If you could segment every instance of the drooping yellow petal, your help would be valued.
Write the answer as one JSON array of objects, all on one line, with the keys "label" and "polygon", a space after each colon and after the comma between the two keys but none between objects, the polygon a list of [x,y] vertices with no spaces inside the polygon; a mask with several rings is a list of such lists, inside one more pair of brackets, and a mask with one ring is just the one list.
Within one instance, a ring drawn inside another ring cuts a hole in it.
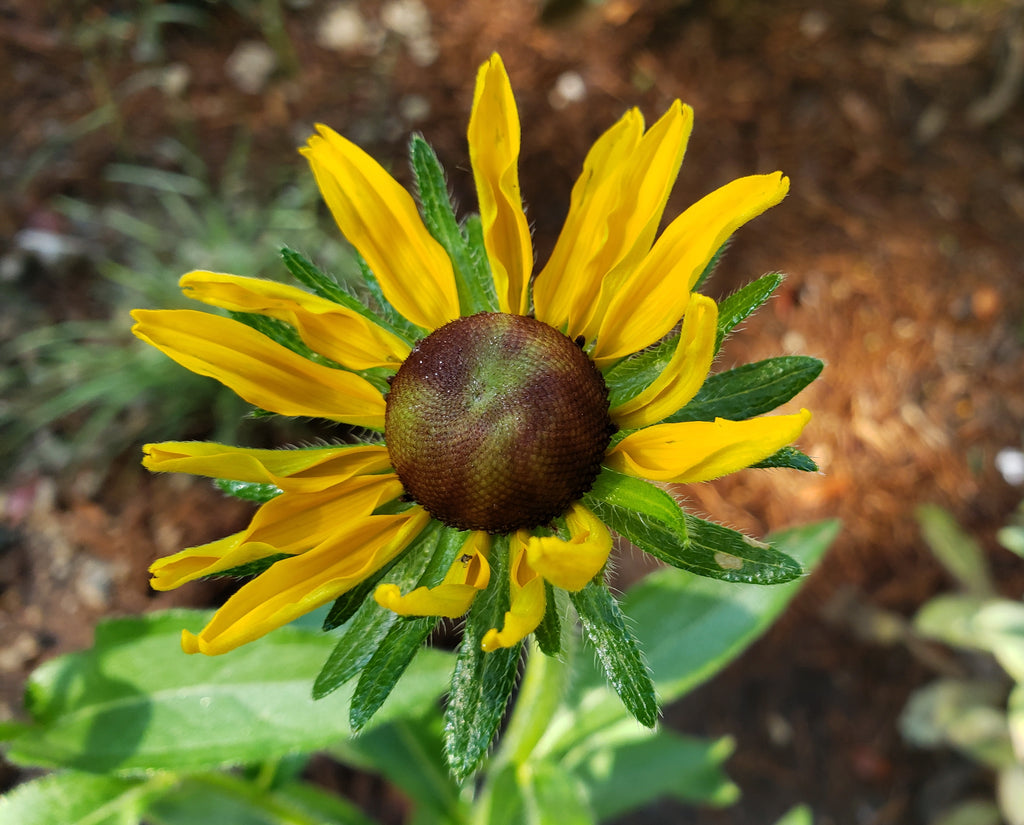
[{"label": "drooping yellow petal", "polygon": [[386,298],[398,312],[414,324],[432,330],[460,316],[459,303],[451,262],[445,251],[424,226],[412,197],[367,153],[326,126],[317,125],[318,132],[301,151],[310,163],[320,189],[342,233],[362,255],[377,279]]},{"label": "drooping yellow petal", "polygon": [[334,599],[353,588],[398,555],[420,532],[430,520],[429,513],[417,507],[399,515],[377,515],[351,520],[330,539],[308,552],[280,561],[238,591],[220,608],[206,627],[198,635],[183,632],[182,647],[188,653],[222,654],[253,640]]},{"label": "drooping yellow petal", "polygon": [[315,492],[334,485],[354,476],[382,472],[390,467],[390,458],[384,445],[351,445],[311,449],[252,449],[207,442],[164,442],[144,445],[143,466],[154,472],[177,472],[236,481],[272,484],[288,492]]},{"label": "drooping yellow petal", "polygon": [[565,516],[570,536],[568,541],[555,537],[533,537],[528,541],[526,552],[530,567],[550,583],[560,588],[573,592],[580,590],[599,573],[606,563],[611,550],[612,542],[608,529],[593,513],[581,504],[575,503]]},{"label": "drooping yellow petal", "polygon": [[585,159],[582,171],[573,188],[566,220],[549,260],[535,281],[533,292],[536,318],[558,329],[568,329],[570,315],[578,315],[588,296],[597,296],[597,286],[574,277],[585,261],[591,260],[604,243],[608,233],[607,218],[613,208],[622,166],[635,150],[643,134],[644,122],[639,110],[632,109],[596,140]]},{"label": "drooping yellow petal", "polygon": [[510,583],[510,609],[505,613],[502,630],[494,628],[487,631],[481,641],[481,649],[486,652],[491,652],[499,648],[508,648],[514,646],[537,628],[543,618],[546,606],[546,597],[543,579],[531,568],[527,558],[527,543],[530,538],[528,532],[520,530],[511,538],[509,551],[511,558]]},{"label": "drooping yellow petal", "polygon": [[[582,194],[579,216],[570,215],[551,260],[538,278],[536,290],[540,290],[546,277],[552,280],[546,286],[562,293],[567,312],[565,319],[567,335],[591,338],[598,328],[592,319],[601,317],[601,307],[607,300],[608,284],[618,283],[624,276],[617,273],[632,271],[650,250],[671,188],[677,175],[692,126],[692,110],[676,101],[662,117],[636,141],[628,153],[611,152],[601,161],[614,164],[613,168],[596,172],[590,194]],[[631,132],[625,129],[616,149],[629,147]],[[579,223],[573,230],[577,237],[565,238],[571,220]],[[538,317],[551,323],[541,312],[538,303]],[[642,122],[637,114],[634,121],[642,129]],[[575,207],[575,191],[570,211]]]},{"label": "drooping yellow petal", "polygon": [[275,555],[278,551],[269,545],[243,541],[246,533],[243,531],[206,544],[185,549],[175,554],[157,560],[148,568],[151,575],[150,586],[158,591],[168,591],[201,577],[215,574]]},{"label": "drooping yellow petal", "polygon": [[411,351],[406,342],[354,310],[291,286],[265,280],[204,271],[193,271],[182,277],[179,284],[187,296],[204,303],[237,312],[256,313],[281,320],[295,327],[304,343],[314,351],[350,369],[359,370],[381,367],[398,368]]},{"label": "drooping yellow petal", "polygon": [[797,438],[812,416],[806,409],[796,415],[769,416],[740,421],[717,419],[713,422],[688,422],[657,424],[629,435],[609,452],[604,462],[609,468],[638,477],[656,481],[690,483],[710,480],[750,466],[768,457]]},{"label": "drooping yellow petal", "polygon": [[661,374],[650,386],[633,398],[609,411],[613,422],[622,430],[634,429],[651,425],[674,413],[692,399],[704,382],[713,361],[717,322],[717,306],[711,298],[695,293],[687,306],[680,335],[672,358]]},{"label": "drooping yellow petal", "polygon": [[347,371],[331,368],[309,361],[242,323],[213,314],[189,310],[134,310],[132,315],[136,322],[132,332],[193,372],[214,378],[257,407],[284,415],[321,417],[380,430],[384,427],[385,402],[379,391],[363,378]]},{"label": "drooping yellow petal", "polygon": [[500,57],[493,53],[489,60],[481,66],[478,72],[468,132],[469,153],[477,192],[485,246],[493,275],[500,311],[513,314],[525,314],[528,310],[528,287],[533,265],[533,253],[529,228],[523,208],[518,175],[518,162],[520,150],[520,122],[509,79]]},{"label": "drooping yellow petal", "polygon": [[694,284],[719,248],[736,229],[781,201],[788,191],[789,180],[777,172],[772,174],[744,177],[729,183],[706,196],[678,216],[661,235],[643,262],[615,287],[601,311],[596,343],[592,355],[599,367],[643,349],[666,335],[682,317]]},{"label": "drooping yellow petal", "polygon": [[349,523],[366,517],[376,508],[399,497],[404,492],[396,476],[390,474],[354,478],[327,490],[314,493],[284,493],[260,506],[246,530],[229,537],[203,545],[186,549],[174,555],[157,560],[150,568],[153,589],[169,590],[200,577],[216,574],[277,553],[301,553],[344,532]]},{"label": "drooping yellow petal", "polygon": [[490,578],[490,568],[486,554],[490,536],[481,531],[473,531],[469,535],[461,551],[440,585],[429,588],[420,586],[404,596],[397,585],[389,583],[378,585],[373,596],[380,606],[404,616],[436,616],[455,618],[463,615],[469,608],[478,592],[486,588]]}]

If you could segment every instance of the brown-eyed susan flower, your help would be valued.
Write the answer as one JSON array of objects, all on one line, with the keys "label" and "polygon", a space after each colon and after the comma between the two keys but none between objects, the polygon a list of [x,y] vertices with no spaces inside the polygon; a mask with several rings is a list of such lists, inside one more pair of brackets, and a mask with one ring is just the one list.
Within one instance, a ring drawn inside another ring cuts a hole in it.
[{"label": "brown-eyed susan flower", "polygon": [[[799,436],[810,413],[730,418],[684,414],[705,384],[726,322],[714,300],[692,291],[713,258],[736,228],[785,198],[789,181],[779,173],[742,177],[710,193],[656,233],[690,135],[693,111],[677,101],[649,129],[634,109],[595,141],[573,190],[566,222],[547,264],[534,275],[534,253],[519,187],[520,127],[508,75],[495,54],[479,70],[468,132],[469,152],[480,208],[479,230],[455,227],[449,236],[424,202],[425,221],[412,196],[359,147],[322,125],[303,150],[337,224],[369,271],[367,304],[339,290],[314,292],[248,277],[195,270],[180,280],[185,295],[238,317],[188,310],[134,312],[136,334],[194,372],[216,378],[253,405],[273,413],[326,419],[383,435],[361,443],[306,449],[260,450],[193,441],[147,445],[144,465],[154,471],[184,472],[263,487],[272,492],[242,532],[162,559],[152,565],[153,586],[161,590],[258,563],[270,565],[230,597],[201,632],[182,637],[185,651],[222,654],[369,583],[377,605],[404,616],[461,617],[488,586],[508,588],[504,617],[476,641],[486,651],[515,647],[541,624],[556,588],[575,594],[601,575],[613,544],[609,527],[591,502],[594,487],[622,477],[678,484],[709,480],[771,459]],[[444,529],[448,551],[443,568],[410,588],[381,574],[405,554],[434,552],[422,537]],[[744,562],[725,550],[719,566],[727,571]],[[491,581],[497,551],[505,577]]]}]

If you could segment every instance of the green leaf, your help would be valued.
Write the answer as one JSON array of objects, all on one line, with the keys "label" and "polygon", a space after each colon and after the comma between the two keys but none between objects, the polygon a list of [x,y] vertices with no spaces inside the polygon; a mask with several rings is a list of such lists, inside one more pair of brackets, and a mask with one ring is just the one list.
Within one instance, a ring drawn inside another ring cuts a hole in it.
[{"label": "green leaf", "polygon": [[412,135],[409,148],[411,163],[416,180],[424,222],[431,234],[446,251],[453,265],[461,312],[464,317],[486,311],[494,311],[497,307],[492,278],[484,256],[469,243],[468,238],[460,229],[450,199],[443,170],[434,151],[420,135]]},{"label": "green leaf", "polygon": [[364,771],[378,773],[390,781],[412,800],[424,821],[436,825],[445,825],[450,822],[466,823],[469,818],[460,795],[461,790],[445,768],[439,716],[432,707],[427,716],[412,720],[399,720],[387,725],[372,727],[358,737],[338,743],[330,749],[331,756],[348,765]]},{"label": "green leaf", "polygon": [[336,795],[327,793],[302,782],[290,782],[270,790],[257,783],[227,774],[188,776],[174,792],[159,800],[146,815],[146,822],[155,825],[194,825],[198,823],[229,823],[233,825],[343,825],[373,825],[371,821],[353,804]]},{"label": "green leaf", "polygon": [[561,620],[559,614],[559,604],[555,589],[545,580],[545,612],[541,622],[533,633],[541,651],[547,656],[557,656],[562,652],[561,633]]},{"label": "green leaf", "polygon": [[327,631],[333,630],[349,621],[374,591],[383,578],[389,573],[401,557],[400,556],[352,589],[336,599],[324,619],[322,630]]},{"label": "green leaf", "polygon": [[[721,670],[771,625],[800,587],[802,579],[768,588],[751,587],[698,576],[684,571],[669,568],[652,573],[627,592],[621,606],[645,656],[662,703],[676,700]],[[637,729],[614,694],[606,686],[603,672],[584,663],[563,711],[551,723],[540,750],[556,760],[575,750],[612,746],[606,741],[622,724]],[[837,534],[840,525],[832,520],[777,534],[772,541],[783,551],[797,559],[805,569],[813,569]]]},{"label": "green leaf", "polygon": [[725,527],[702,520],[684,513],[667,493],[648,482],[605,469],[584,499],[585,503],[610,527],[638,547],[670,565],[702,575],[727,581],[767,585],[787,582],[803,574],[799,564],[768,544],[751,539]]},{"label": "green leaf", "polygon": [[679,335],[673,335],[663,340],[658,344],[617,363],[603,376],[609,391],[609,407],[613,409],[637,396],[659,377],[671,360],[679,340]]},{"label": "green leaf", "polygon": [[495,537],[490,554],[491,576],[488,588],[477,596],[468,614],[466,625],[458,652],[445,714],[445,755],[452,774],[460,781],[469,776],[478,766],[494,738],[514,687],[522,643],[488,653],[481,651],[481,639],[490,628],[502,628],[509,601],[508,537]]},{"label": "green leaf", "polygon": [[694,285],[692,291],[699,291],[704,284],[710,279],[728,248],[731,244],[732,239],[730,235],[723,243],[714,254],[701,273]]},{"label": "green leaf", "polygon": [[736,325],[748,317],[757,309],[764,304],[785,278],[781,273],[769,273],[739,289],[719,303],[719,310],[716,340],[716,353],[721,347],[722,342]]},{"label": "green leaf", "polygon": [[597,820],[593,815],[588,804],[586,788],[579,778],[555,763],[548,761],[537,761],[530,764],[528,768],[516,772],[516,778],[519,784],[525,816],[522,822],[526,825],[597,825]]},{"label": "green leaf", "polygon": [[420,617],[412,619],[401,620],[394,624],[363,670],[353,696],[350,708],[350,726],[354,732],[360,731],[389,696],[415,656],[422,648],[438,621],[437,617]]},{"label": "green leaf", "polygon": [[245,482],[226,479],[215,479],[214,484],[222,492],[233,497],[259,504],[264,503],[280,495],[282,491],[275,484],[254,482]]},{"label": "green leaf", "polygon": [[636,640],[627,629],[618,604],[605,585],[591,582],[585,588],[570,595],[588,637],[593,645],[609,682],[631,714],[644,726],[653,727],[657,722],[658,706],[653,684]]},{"label": "green leaf", "polygon": [[795,447],[788,446],[782,448],[770,457],[750,466],[754,469],[769,469],[776,468],[793,469],[805,472],[817,472],[819,468],[814,460]]},{"label": "green leaf", "polygon": [[925,504],[916,509],[915,514],[926,542],[936,558],[957,582],[969,592],[980,596],[991,595],[994,590],[984,552],[976,540],[964,532],[949,512],[935,504]]},{"label": "green leaf", "polygon": [[732,804],[739,797],[739,789],[723,774],[722,765],[735,750],[731,738],[707,740],[679,735],[667,729],[655,732],[639,728],[624,719],[615,729],[606,731],[592,748],[582,748],[569,754],[563,764],[584,780],[590,791],[591,804],[600,821],[609,820],[657,799],[667,797],[693,804],[720,807]]},{"label": "green leaf", "polygon": [[[807,805],[799,805],[792,808],[778,820],[775,823],[775,825],[813,825],[813,817],[812,810]],[[947,823],[947,825],[952,825],[952,823]],[[976,825],[981,825],[981,823],[976,823]],[[996,823],[991,824],[996,825]]]},{"label": "green leaf", "polygon": [[[189,771],[263,761],[283,754],[316,750],[350,734],[346,711],[348,692],[315,703],[308,690],[333,642],[322,632],[290,625],[222,656],[186,656],[179,649],[182,626],[197,632],[210,617],[206,612],[174,611],[103,623],[97,628],[95,645],[91,650],[59,657],[35,670],[25,692],[33,726],[10,743],[8,757],[15,764],[131,773],[164,770]],[[374,723],[421,711],[439,697],[452,664],[449,655],[427,650],[413,664],[409,675]]]},{"label": "green leaf", "polygon": [[[323,698],[353,678],[365,667],[397,621],[398,615],[381,607],[370,597],[368,587],[364,599],[354,614],[351,621],[315,680],[312,696],[316,699]],[[414,589],[434,562],[438,546],[445,531],[438,522],[431,522],[398,558],[381,580],[398,586],[403,593]],[[336,612],[343,613],[336,602],[327,620]]]},{"label": "green leaf", "polygon": [[921,747],[952,746],[994,769],[1015,764],[1016,760],[1010,738],[1006,712],[1001,706],[1004,689],[996,682],[939,679],[918,690],[911,696],[900,718],[900,731],[907,740]]},{"label": "green leaf", "polygon": [[683,408],[665,420],[671,422],[696,421],[712,421],[716,419],[743,420],[767,413],[787,402],[819,376],[824,362],[808,356],[782,356],[748,364],[709,376],[695,397]]},{"label": "green leaf", "polygon": [[[381,327],[391,332],[411,344],[415,339],[404,325],[390,322],[372,311],[357,298],[350,294],[333,279],[323,273],[312,263],[298,252],[287,247],[282,247],[281,252],[285,265],[296,280],[308,287],[316,294],[343,306],[355,312]],[[368,283],[379,290],[379,286],[360,256],[359,261],[364,278]]]},{"label": "green leaf", "polygon": [[149,798],[174,782],[173,778],[163,777],[147,781],[75,772],[63,772],[36,779],[17,786],[0,797],[0,825],[112,825],[126,825],[140,821]]}]

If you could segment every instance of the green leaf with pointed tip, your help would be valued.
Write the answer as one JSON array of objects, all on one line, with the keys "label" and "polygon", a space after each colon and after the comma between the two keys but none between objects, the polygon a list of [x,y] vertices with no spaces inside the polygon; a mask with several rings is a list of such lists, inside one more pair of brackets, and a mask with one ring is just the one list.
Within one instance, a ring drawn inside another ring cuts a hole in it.
[{"label": "green leaf with pointed tip", "polygon": [[584,499],[585,503],[610,527],[638,547],[672,566],[702,575],[727,581],[761,584],[777,584],[789,581],[801,575],[803,570],[796,561],[767,544],[750,539],[737,532],[684,513],[669,495],[648,482],[605,469]]},{"label": "green leaf with pointed tip", "polygon": [[215,479],[214,484],[222,492],[228,495],[239,499],[261,504],[273,499],[283,491],[275,485],[270,483],[246,482],[225,479]]},{"label": "green leaf with pointed tip", "polygon": [[[154,771],[195,771],[262,762],[288,754],[314,751],[350,734],[346,711],[350,694],[345,691],[317,703],[309,696],[310,684],[332,646],[332,640],[320,631],[291,624],[221,656],[187,656],[179,650],[182,627],[197,631],[211,618],[209,612],[174,611],[102,623],[97,629],[94,648],[48,661],[33,673],[26,691],[26,706],[34,724],[6,745],[7,758],[16,764],[147,775]],[[422,654],[373,724],[400,716],[419,715],[434,704],[442,691],[453,662],[449,655],[431,649]]]},{"label": "green leaf with pointed tip", "polygon": [[215,580],[233,578],[249,578],[259,575],[267,570],[278,561],[289,558],[289,554],[279,553],[222,571],[201,577],[205,580]]},{"label": "green leaf with pointed tip", "polygon": [[[323,698],[354,677],[364,668],[387,636],[398,617],[395,613],[379,606],[368,594],[355,612],[343,635],[337,643],[314,682],[313,695],[315,699]],[[382,580],[396,584],[403,593],[412,590],[420,580],[432,561],[441,533],[440,525],[432,521],[410,546],[405,550]]]},{"label": "green leaf with pointed tip", "polygon": [[[298,252],[287,247],[282,247],[281,254],[284,262],[292,276],[319,296],[343,306],[359,314],[372,322],[411,343],[415,340],[403,323],[393,323],[371,310],[334,280],[322,272],[311,262]],[[379,293],[379,286],[363,259],[357,255],[358,260],[363,277],[372,293],[376,292],[375,299],[379,296],[382,307],[391,308]]]},{"label": "green leaf with pointed tip", "polygon": [[351,727],[354,732],[360,731],[389,696],[397,683],[423,645],[438,622],[437,617],[417,617],[396,622],[362,671],[351,702],[349,718]]},{"label": "green leaf with pointed tip", "polygon": [[653,727],[657,722],[658,707],[653,683],[636,640],[626,627],[622,613],[617,602],[605,585],[590,582],[584,589],[569,595],[604,670],[607,679],[633,717],[646,727]]},{"label": "green leaf with pointed tip", "polygon": [[561,631],[561,620],[559,614],[558,598],[553,587],[545,580],[545,612],[541,622],[533,633],[541,651],[547,656],[557,656],[562,652]]},{"label": "green leaf with pointed tip", "polygon": [[795,447],[789,446],[782,448],[770,457],[750,466],[755,469],[767,469],[778,468],[793,469],[805,472],[817,472],[819,468],[815,461]]},{"label": "green leaf with pointed tip", "polygon": [[495,537],[490,554],[491,576],[488,588],[477,596],[469,613],[457,657],[445,714],[445,755],[452,774],[461,781],[474,772],[491,745],[505,711],[515,683],[522,644],[485,653],[481,648],[481,639],[490,628],[502,628],[509,603],[509,545],[507,537]]},{"label": "green leaf with pointed tip", "polygon": [[785,278],[781,273],[769,273],[739,289],[718,304],[718,320],[715,350],[719,350],[724,339],[736,325],[748,317],[768,300]]},{"label": "green leaf with pointed tip", "polygon": [[700,421],[712,421],[719,417],[729,420],[743,420],[769,412],[787,402],[819,376],[824,362],[808,356],[782,356],[748,364],[709,376],[695,397],[683,408],[667,418],[667,422]]},{"label": "green leaf with pointed tip", "polygon": [[669,337],[652,347],[619,362],[604,374],[604,379],[609,391],[609,407],[612,409],[630,400],[648,387],[653,381],[659,377],[673,356],[679,339],[678,334]]},{"label": "green leaf with pointed tip", "polygon": [[707,264],[695,283],[691,291],[699,291],[704,284],[710,279],[731,243],[732,239],[730,235],[714,254]]},{"label": "green leaf with pointed tip", "polygon": [[446,251],[453,265],[461,312],[465,316],[496,309],[492,277],[480,256],[475,254],[458,224],[448,191],[443,170],[434,151],[420,135],[412,135],[409,148],[412,167],[417,185],[424,222],[431,234]]},{"label": "green leaf with pointed tip", "polygon": [[158,783],[116,777],[75,772],[64,772],[35,779],[20,785],[0,796],[0,825],[111,825],[138,822],[142,817],[147,798],[157,791],[153,784],[165,786],[173,783],[173,778],[161,778]]},{"label": "green leaf with pointed tip", "polygon": [[926,542],[935,557],[960,585],[973,594],[983,596],[992,594],[994,589],[987,560],[979,542],[964,531],[948,511],[934,504],[924,504],[916,509],[915,514]]}]

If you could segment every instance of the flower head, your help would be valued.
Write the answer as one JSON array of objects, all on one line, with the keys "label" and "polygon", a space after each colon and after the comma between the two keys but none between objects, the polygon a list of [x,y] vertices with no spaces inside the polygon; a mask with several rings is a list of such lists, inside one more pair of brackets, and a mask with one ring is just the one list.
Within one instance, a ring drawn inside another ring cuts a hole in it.
[{"label": "flower head", "polygon": [[[637,109],[629,112],[594,143],[573,190],[566,222],[546,266],[533,276],[534,255],[517,176],[521,130],[509,80],[499,56],[493,55],[479,70],[467,138],[481,216],[459,227],[453,219],[436,159],[421,140],[412,144],[425,221],[411,195],[360,148],[323,125],[303,150],[338,226],[366,264],[366,304],[347,294],[292,252],[285,262],[314,292],[252,278],[201,271],[185,274],[180,285],[195,300],[239,314],[235,319],[199,311],[136,311],[136,334],[191,370],[218,379],[256,407],[284,415],[321,418],[377,432],[367,443],[269,451],[190,441],[147,445],[145,467],[230,480],[267,494],[248,527],[235,535],[156,561],[152,586],[165,590],[204,576],[265,568],[231,597],[200,633],[182,638],[186,651],[222,654],[319,606],[355,594],[401,616],[461,617],[483,591],[498,592],[499,619],[471,642],[487,651],[515,648],[553,611],[558,591],[578,592],[600,578],[613,543],[608,526],[671,563],[722,578],[768,582],[781,557],[715,533],[702,544],[693,537],[708,524],[684,515],[665,492],[638,479],[677,484],[708,480],[763,462],[800,467],[797,451],[783,449],[801,434],[810,413],[762,416],[790,396],[762,392],[753,409],[702,391],[722,336],[771,291],[767,287],[724,311],[693,288],[735,229],[786,197],[789,181],[779,173],[739,178],[703,198],[656,233],[691,132],[692,110],[677,101],[648,129]],[[635,525],[654,521],[665,529],[649,535]]]}]

